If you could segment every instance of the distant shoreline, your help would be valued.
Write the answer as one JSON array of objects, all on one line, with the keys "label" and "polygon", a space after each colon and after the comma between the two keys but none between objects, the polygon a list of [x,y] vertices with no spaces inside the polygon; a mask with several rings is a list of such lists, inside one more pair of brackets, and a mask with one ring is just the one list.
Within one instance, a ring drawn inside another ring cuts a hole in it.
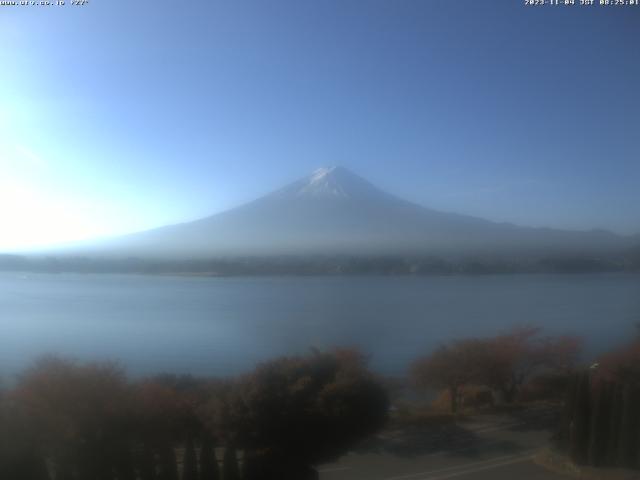
[{"label": "distant shoreline", "polygon": [[167,260],[136,258],[109,258],[0,255],[0,272],[37,273],[140,274],[144,275],[218,278],[246,276],[359,276],[363,275],[390,276],[440,276],[463,275],[624,273],[640,273],[640,256],[620,256],[600,257],[584,255],[562,255],[519,258],[482,257],[456,258],[385,256],[365,256],[253,257],[221,258],[178,260]]}]

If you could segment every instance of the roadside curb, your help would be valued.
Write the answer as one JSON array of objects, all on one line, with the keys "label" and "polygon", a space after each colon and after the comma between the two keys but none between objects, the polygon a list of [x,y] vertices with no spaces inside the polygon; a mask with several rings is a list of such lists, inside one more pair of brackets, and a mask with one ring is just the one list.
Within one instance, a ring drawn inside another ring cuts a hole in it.
[{"label": "roadside curb", "polygon": [[640,471],[636,471],[618,468],[599,468],[577,465],[569,460],[567,456],[559,453],[550,448],[546,448],[539,451],[533,458],[534,463],[549,470],[577,479],[584,480],[640,480]]}]

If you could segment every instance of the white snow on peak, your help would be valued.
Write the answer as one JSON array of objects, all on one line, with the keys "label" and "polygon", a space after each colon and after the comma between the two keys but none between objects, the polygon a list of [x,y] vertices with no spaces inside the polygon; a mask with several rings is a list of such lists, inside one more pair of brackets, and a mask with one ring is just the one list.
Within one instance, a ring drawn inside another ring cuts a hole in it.
[{"label": "white snow on peak", "polygon": [[338,199],[362,200],[366,199],[370,200],[386,196],[386,194],[344,167],[336,166],[317,168],[308,176],[293,183],[274,193],[279,198],[286,198],[290,199],[301,198]]},{"label": "white snow on peak", "polygon": [[337,176],[338,171],[338,167],[333,166],[331,167],[325,167],[315,170],[307,180],[296,193],[299,196],[332,197],[337,197],[348,198],[350,195],[347,190],[348,186],[343,184]]},{"label": "white snow on peak", "polygon": [[330,167],[322,167],[315,170],[311,175],[309,179],[309,183],[312,183],[320,181],[324,178],[331,174],[332,172],[336,170],[337,166],[332,166]]}]

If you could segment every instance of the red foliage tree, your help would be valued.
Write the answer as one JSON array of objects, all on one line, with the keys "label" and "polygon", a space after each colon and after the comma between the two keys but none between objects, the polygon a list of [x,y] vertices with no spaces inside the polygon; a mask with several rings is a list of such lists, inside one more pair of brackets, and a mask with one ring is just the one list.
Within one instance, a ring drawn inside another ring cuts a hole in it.
[{"label": "red foliage tree", "polygon": [[508,333],[487,339],[472,339],[458,340],[442,346],[430,354],[417,360],[411,367],[411,375],[418,385],[448,390],[451,402],[451,410],[455,413],[458,408],[461,387],[468,385],[485,385],[500,393],[504,401],[510,403],[515,399],[523,384],[535,375],[553,372],[568,372],[574,364],[581,347],[581,339],[571,336],[543,337],[539,335],[540,330],[532,327],[519,327]]},{"label": "red foliage tree", "polygon": [[15,398],[30,418],[39,434],[39,442],[55,460],[56,478],[61,478],[74,470],[80,478],[102,479],[117,471],[122,478],[132,478],[131,464],[126,443],[129,439],[131,414],[128,385],[121,369],[111,364],[79,364],[54,357],[47,357],[40,360],[23,375],[15,392]]},{"label": "red foliage tree", "polygon": [[483,358],[485,364],[481,366],[479,380],[483,383],[500,392],[504,401],[508,403],[513,402],[523,385],[535,375],[554,373],[567,373],[573,368],[582,346],[582,341],[579,337],[571,336],[541,336],[539,327],[518,327],[510,332],[487,340],[487,356]]},{"label": "red foliage tree", "polygon": [[316,352],[310,355],[280,358],[260,365],[250,374],[243,377],[223,395],[214,400],[211,406],[211,422],[226,433],[227,446],[244,449],[252,467],[252,478],[302,479],[311,474],[310,466],[334,459],[365,436],[375,432],[386,420],[389,405],[385,390],[362,363],[363,357],[355,352],[340,351],[331,353]]},{"label": "red foliage tree", "polygon": [[447,390],[450,397],[452,414],[457,412],[459,403],[460,389],[464,386],[474,382],[480,377],[482,368],[487,365],[488,354],[487,349],[488,345],[486,341],[479,339],[469,339],[456,341],[441,346],[430,354],[415,361],[411,367],[411,376],[417,385]]}]

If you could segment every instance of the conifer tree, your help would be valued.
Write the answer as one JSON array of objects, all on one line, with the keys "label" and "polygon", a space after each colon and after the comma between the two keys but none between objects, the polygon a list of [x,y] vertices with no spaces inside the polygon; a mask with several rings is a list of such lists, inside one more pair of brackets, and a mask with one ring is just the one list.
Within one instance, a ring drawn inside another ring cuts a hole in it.
[{"label": "conifer tree", "polygon": [[223,480],[240,480],[240,476],[235,448],[232,446],[228,446],[225,450],[223,462]]},{"label": "conifer tree", "polygon": [[166,442],[159,450],[159,459],[160,469],[159,480],[177,480],[179,479],[177,467],[177,463],[174,450],[170,443]]},{"label": "conifer tree", "polygon": [[574,415],[571,423],[570,432],[570,448],[569,453],[572,460],[577,464],[582,465],[587,463],[589,442],[590,392],[590,378],[588,372],[583,372],[579,377],[576,388],[577,388],[574,409]]},{"label": "conifer tree", "polygon": [[621,419],[620,424],[618,448],[618,465],[622,467],[633,468],[637,466],[638,448],[638,420],[638,400],[635,387],[628,381],[622,389]]},{"label": "conifer tree", "polygon": [[189,435],[187,438],[185,446],[185,451],[183,461],[183,471],[182,480],[198,480],[197,458],[194,443],[192,437]]},{"label": "conifer tree", "polygon": [[612,388],[611,412],[608,438],[609,440],[607,458],[607,463],[611,465],[618,465],[618,452],[620,436],[620,429],[622,417],[622,410],[623,388],[620,383],[616,383]]},{"label": "conifer tree", "polygon": [[603,466],[606,462],[606,451],[609,431],[608,430],[609,417],[611,410],[610,395],[611,397],[611,387],[609,383],[602,382],[595,390],[593,394],[593,406],[592,410],[589,440],[588,463],[594,466]]},{"label": "conifer tree", "polygon": [[144,445],[137,459],[137,468],[139,475],[139,480],[156,480],[155,467],[155,459],[152,451],[147,447],[149,446]]},{"label": "conifer tree", "polygon": [[201,480],[219,480],[220,477],[218,463],[215,454],[213,442],[211,436],[207,434],[205,434],[202,441],[200,456],[200,472]]}]

